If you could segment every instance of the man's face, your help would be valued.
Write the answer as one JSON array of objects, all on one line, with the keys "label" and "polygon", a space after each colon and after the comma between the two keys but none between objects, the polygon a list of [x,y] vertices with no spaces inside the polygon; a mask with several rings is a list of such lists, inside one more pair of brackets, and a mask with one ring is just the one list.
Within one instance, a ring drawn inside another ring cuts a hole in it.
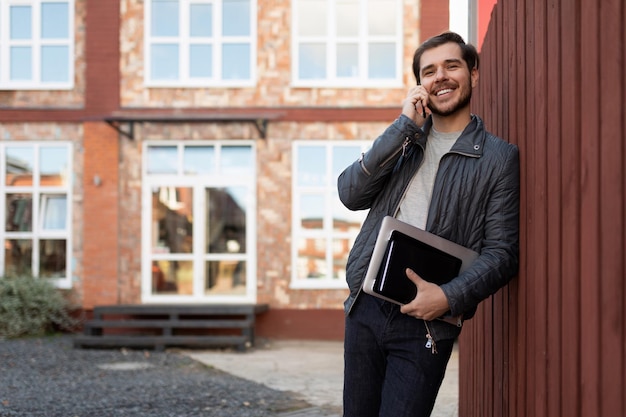
[{"label": "man's face", "polygon": [[420,81],[429,93],[429,100],[428,107],[434,115],[449,116],[469,106],[473,88],[476,84],[478,73],[476,69],[469,70],[466,62],[462,59],[461,48],[455,43],[447,43],[425,51],[420,60]]}]

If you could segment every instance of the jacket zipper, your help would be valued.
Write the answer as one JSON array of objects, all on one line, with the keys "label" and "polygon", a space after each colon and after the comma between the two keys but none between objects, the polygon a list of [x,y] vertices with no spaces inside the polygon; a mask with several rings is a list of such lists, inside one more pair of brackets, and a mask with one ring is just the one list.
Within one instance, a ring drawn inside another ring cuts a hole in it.
[{"label": "jacket zipper", "polygon": [[396,157],[396,155],[400,152],[402,152],[402,156],[406,155],[406,150],[412,139],[408,136],[406,136],[404,141],[401,147],[397,150],[390,156],[384,160],[383,161],[379,166],[379,167],[383,167],[384,166],[391,160]]},{"label": "jacket zipper", "polygon": [[432,335],[427,321],[425,319],[424,322],[426,329],[427,333],[426,335],[427,341],[425,345],[426,348],[431,349],[431,352],[433,355],[438,353],[436,348],[436,344],[434,339]]}]

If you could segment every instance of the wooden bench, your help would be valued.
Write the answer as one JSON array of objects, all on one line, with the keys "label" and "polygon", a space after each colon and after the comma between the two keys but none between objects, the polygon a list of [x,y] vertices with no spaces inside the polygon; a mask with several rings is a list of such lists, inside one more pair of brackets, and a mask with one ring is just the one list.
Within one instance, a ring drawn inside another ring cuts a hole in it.
[{"label": "wooden bench", "polygon": [[239,305],[122,305],[96,306],[93,311],[93,319],[86,322],[83,328],[83,334],[74,337],[74,347],[80,348],[97,347],[108,347],[151,348],[162,350],[166,347],[234,347],[239,351],[243,351],[254,344],[254,330],[256,315],[268,311],[268,304],[241,304]]}]

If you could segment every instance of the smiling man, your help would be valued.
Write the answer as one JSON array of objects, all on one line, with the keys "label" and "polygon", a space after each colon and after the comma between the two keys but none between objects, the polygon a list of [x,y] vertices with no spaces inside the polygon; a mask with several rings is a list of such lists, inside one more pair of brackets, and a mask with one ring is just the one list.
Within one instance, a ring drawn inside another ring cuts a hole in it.
[{"label": "smiling man", "polygon": [[[350,210],[370,210],[350,254],[346,270],[350,293],[345,303],[346,315],[344,358],[344,417],[425,417],[431,414],[455,340],[460,333],[463,321],[472,318],[479,303],[508,283],[518,272],[519,202],[519,161],[518,148],[489,133],[480,118],[469,111],[472,91],[477,84],[479,59],[476,49],[455,33],[447,32],[425,41],[414,54],[413,69],[418,84],[411,88],[402,104],[402,115],[374,141],[370,150],[343,171],[338,180],[339,197]],[[417,296],[408,304],[400,306],[369,295],[361,290],[382,220],[388,215],[479,252],[479,258],[457,277],[440,286],[423,280],[409,268],[405,272],[417,287]],[[441,319],[444,315],[457,318],[457,325]]]}]

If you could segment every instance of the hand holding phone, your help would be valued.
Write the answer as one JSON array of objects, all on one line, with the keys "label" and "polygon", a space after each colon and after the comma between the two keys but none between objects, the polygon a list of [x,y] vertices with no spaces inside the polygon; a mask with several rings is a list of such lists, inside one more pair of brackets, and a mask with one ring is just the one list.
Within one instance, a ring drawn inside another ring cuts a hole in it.
[{"label": "hand holding phone", "polygon": [[402,113],[413,120],[421,127],[428,115],[426,109],[428,102],[428,94],[425,88],[419,84],[409,90],[405,99],[403,102],[403,109]]}]

